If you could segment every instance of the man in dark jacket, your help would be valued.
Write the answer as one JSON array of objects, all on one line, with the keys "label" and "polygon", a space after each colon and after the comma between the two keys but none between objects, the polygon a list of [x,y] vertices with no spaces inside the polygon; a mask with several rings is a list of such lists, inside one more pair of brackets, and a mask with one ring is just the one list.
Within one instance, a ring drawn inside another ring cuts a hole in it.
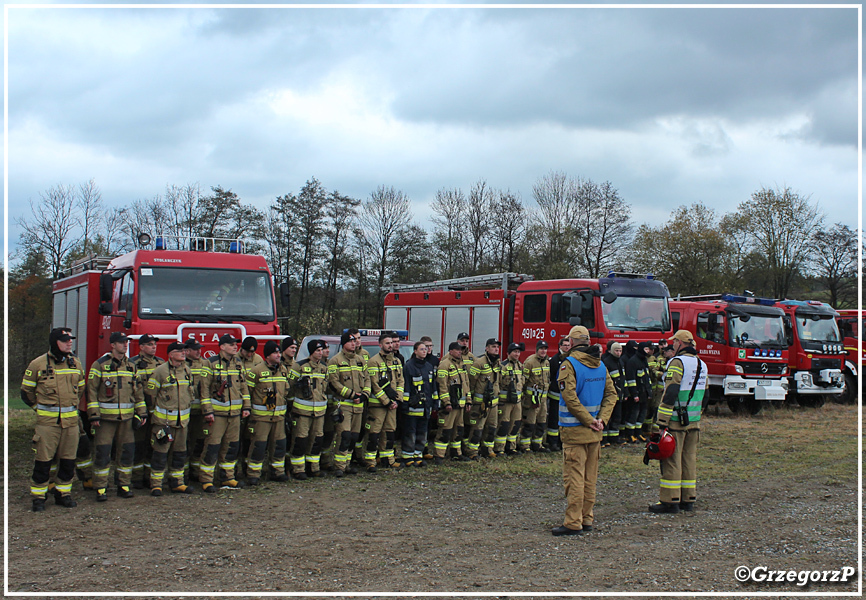
[{"label": "man in dark jacket", "polygon": [[558,353],[549,359],[550,379],[548,398],[548,412],[547,447],[554,452],[562,449],[559,434],[558,414],[559,408],[559,397],[560,391],[557,376],[562,362],[568,356],[571,346],[571,342],[570,338],[566,336],[559,340]]},{"label": "man in dark jacket", "polygon": [[409,466],[423,467],[427,464],[422,457],[427,435],[428,424],[433,407],[438,405],[438,396],[434,384],[436,376],[435,367],[427,360],[427,346],[420,341],[415,343],[412,357],[405,362],[403,400],[398,407],[403,417],[401,452],[404,465]]},{"label": "man in dark jacket", "polygon": [[607,350],[602,357],[602,362],[606,367],[615,387],[618,398],[610,419],[605,428],[601,447],[607,447],[613,444],[626,444],[625,438],[620,439],[620,426],[622,418],[622,410],[625,398],[625,372],[624,365],[621,359],[623,350],[622,345],[614,341],[610,341],[607,346]]},{"label": "man in dark jacket", "polygon": [[626,404],[629,408],[626,424],[628,442],[632,443],[645,442],[646,438],[641,435],[641,427],[646,414],[649,399],[652,393],[646,349],[651,348],[651,342],[642,342],[638,344],[633,339],[627,343],[625,352],[628,357],[625,362],[626,392]]}]

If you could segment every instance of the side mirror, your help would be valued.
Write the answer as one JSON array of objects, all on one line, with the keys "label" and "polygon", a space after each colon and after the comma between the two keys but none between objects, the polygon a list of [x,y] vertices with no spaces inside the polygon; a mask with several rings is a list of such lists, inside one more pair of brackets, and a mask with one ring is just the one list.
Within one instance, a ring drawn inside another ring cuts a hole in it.
[{"label": "side mirror", "polygon": [[289,286],[288,282],[282,282],[279,286],[280,295],[281,301],[281,306],[284,308],[289,308],[290,302],[290,295]]},{"label": "side mirror", "polygon": [[98,314],[106,316],[112,314],[113,306],[112,302],[101,302],[98,307]]},{"label": "side mirror", "polygon": [[582,324],[581,323],[581,317],[577,316],[574,316],[569,318],[569,324],[573,326]]},{"label": "side mirror", "polygon": [[101,274],[99,279],[100,301],[111,303],[113,296],[114,278],[112,274],[107,272]]},{"label": "side mirror", "polygon": [[611,304],[617,299],[617,295],[616,293],[612,291],[607,291],[602,297],[603,302],[607,304]]},{"label": "side mirror", "polygon": [[739,318],[741,322],[748,322],[751,318],[751,316],[749,315],[740,315]]}]

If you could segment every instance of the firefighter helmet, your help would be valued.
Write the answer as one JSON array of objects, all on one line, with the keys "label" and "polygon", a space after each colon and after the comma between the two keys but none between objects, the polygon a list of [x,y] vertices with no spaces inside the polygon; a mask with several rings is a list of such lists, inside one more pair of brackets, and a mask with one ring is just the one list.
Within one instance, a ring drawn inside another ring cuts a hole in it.
[{"label": "firefighter helmet", "polygon": [[673,454],[676,447],[676,440],[668,430],[664,429],[651,435],[647,442],[644,460],[645,464],[650,460],[662,460],[668,458]]}]

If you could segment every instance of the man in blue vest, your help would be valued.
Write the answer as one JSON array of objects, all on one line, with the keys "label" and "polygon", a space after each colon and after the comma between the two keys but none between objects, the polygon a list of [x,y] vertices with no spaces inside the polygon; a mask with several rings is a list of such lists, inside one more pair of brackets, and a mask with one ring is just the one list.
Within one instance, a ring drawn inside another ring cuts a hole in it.
[{"label": "man in blue vest", "polygon": [[599,456],[604,427],[611,415],[617,400],[617,393],[612,380],[601,360],[598,346],[590,344],[590,335],[586,327],[574,326],[568,334],[571,341],[571,351],[559,368],[558,381],[560,390],[559,411],[560,438],[563,449],[563,473],[567,504],[564,524],[551,530],[554,536],[582,534],[592,530]]},{"label": "man in blue vest", "polygon": [[658,411],[657,424],[661,430],[668,429],[677,441],[673,455],[661,461],[660,502],[649,506],[649,510],[654,513],[677,513],[681,510],[693,511],[696,497],[696,460],[700,431],[701,409],[707,381],[707,365],[697,356],[692,333],[686,330],[678,330],[670,340],[677,355],[668,362],[665,374],[665,388]]}]

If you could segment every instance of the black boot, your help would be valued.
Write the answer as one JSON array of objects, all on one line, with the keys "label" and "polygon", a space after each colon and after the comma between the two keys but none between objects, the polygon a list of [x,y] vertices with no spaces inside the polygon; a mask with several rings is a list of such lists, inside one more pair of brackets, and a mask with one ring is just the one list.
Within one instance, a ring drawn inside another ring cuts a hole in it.
[{"label": "black boot", "polygon": [[34,498],[32,501],[32,512],[45,512],[45,498]]}]

